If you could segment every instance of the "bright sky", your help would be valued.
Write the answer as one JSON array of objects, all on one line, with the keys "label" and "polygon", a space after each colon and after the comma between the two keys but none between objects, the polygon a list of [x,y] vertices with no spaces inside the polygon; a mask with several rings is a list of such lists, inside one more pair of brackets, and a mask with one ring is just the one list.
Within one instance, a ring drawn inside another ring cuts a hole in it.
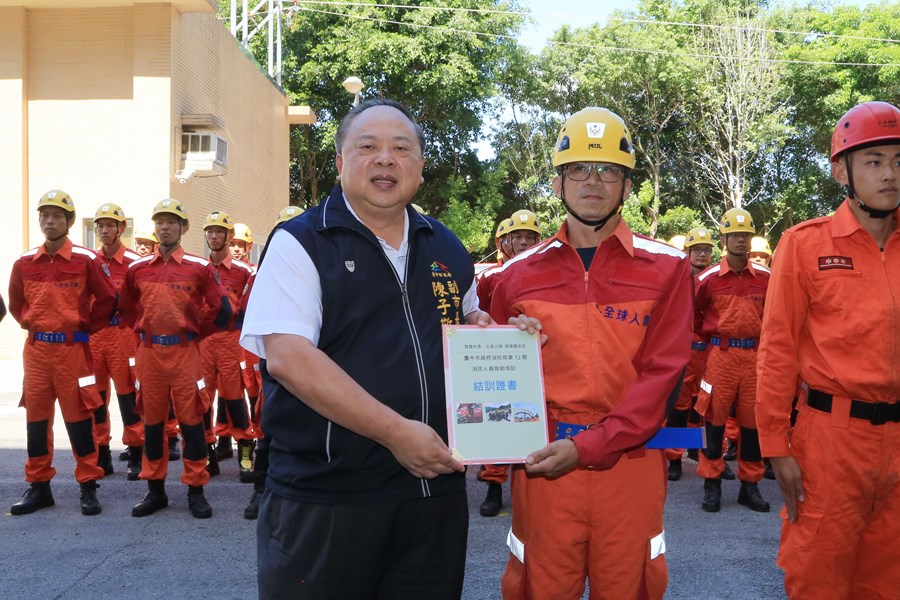
[{"label": "bright sky", "polygon": [[565,24],[582,27],[598,22],[605,24],[607,18],[615,9],[628,10],[636,10],[639,0],[567,0],[563,3],[559,0],[522,0],[522,6],[530,9],[536,22],[524,30],[519,41],[536,52],[544,46],[547,39],[560,27]]}]

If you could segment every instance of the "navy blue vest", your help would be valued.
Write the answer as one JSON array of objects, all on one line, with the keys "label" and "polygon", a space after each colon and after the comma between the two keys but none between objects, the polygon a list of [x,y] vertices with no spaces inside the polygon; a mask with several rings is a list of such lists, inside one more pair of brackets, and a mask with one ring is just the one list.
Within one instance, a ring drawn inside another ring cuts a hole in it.
[{"label": "navy blue vest", "polygon": [[[318,347],[373,396],[407,418],[428,423],[446,442],[447,430],[441,332],[441,323],[463,323],[462,299],[474,280],[472,260],[455,235],[435,220],[422,216],[409,206],[409,245],[405,286],[401,283],[375,236],[347,210],[339,185],[324,202],[280,226],[298,240],[315,264],[322,285],[323,321]],[[262,428],[271,437],[269,481],[274,493],[304,501],[322,503],[361,503],[392,501],[451,493],[465,488],[464,475],[456,473],[427,480],[413,477],[386,448],[322,418],[270,377],[262,362],[265,393]]]}]

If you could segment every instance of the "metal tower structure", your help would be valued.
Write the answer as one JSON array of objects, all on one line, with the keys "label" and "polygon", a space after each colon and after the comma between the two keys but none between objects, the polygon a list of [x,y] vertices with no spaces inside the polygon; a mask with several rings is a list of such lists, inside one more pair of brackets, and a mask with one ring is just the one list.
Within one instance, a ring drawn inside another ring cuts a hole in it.
[{"label": "metal tower structure", "polygon": [[292,7],[284,8],[285,0],[252,0],[256,3],[251,9],[251,3],[247,0],[231,0],[230,7],[230,30],[232,34],[249,53],[249,44],[251,39],[265,31],[267,35],[268,74],[275,80],[278,85],[282,86],[282,27],[285,10],[292,11]]}]

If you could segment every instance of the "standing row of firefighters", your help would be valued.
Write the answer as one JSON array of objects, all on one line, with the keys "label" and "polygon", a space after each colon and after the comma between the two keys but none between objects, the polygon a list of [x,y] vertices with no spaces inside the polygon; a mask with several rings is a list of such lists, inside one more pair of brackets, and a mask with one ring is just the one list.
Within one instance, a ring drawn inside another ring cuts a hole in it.
[{"label": "standing row of firefighters", "polygon": [[[119,458],[128,461],[127,480],[147,480],[148,495],[131,510],[134,517],[147,516],[168,505],[165,484],[168,461],[183,460],[182,482],[188,486],[189,511],[198,519],[213,515],[203,489],[211,477],[220,474],[218,459],[233,456],[232,438],[237,441],[240,482],[254,483],[254,494],[244,516],[255,519],[264,485],[264,451],[258,448],[256,474],[253,457],[255,441],[263,436],[258,422],[262,401],[258,359],[239,346],[241,318],[255,271],[248,258],[253,242],[251,229],[218,210],[208,214],[203,229],[210,256],[204,258],[186,253],[180,243],[191,224],[181,203],[167,198],[153,208],[154,233],[136,232],[134,253],[121,242],[128,223],[123,209],[112,202],[101,205],[95,213],[94,224],[100,247],[96,252],[74,245],[67,235],[75,220],[75,203],[65,191],[51,189],[38,202],[39,223],[46,242],[22,255],[14,264],[10,280],[10,313],[29,334],[24,351],[23,405],[26,411],[27,443],[26,480],[31,486],[9,512],[18,516],[55,504],[49,484],[56,472],[52,465],[54,404],[58,400],[76,462],[75,476],[81,487],[81,513],[92,516],[101,512],[96,481],[113,472],[109,410],[112,380],[122,420],[125,450]],[[301,209],[289,207],[278,216],[279,223],[301,213]]]}]

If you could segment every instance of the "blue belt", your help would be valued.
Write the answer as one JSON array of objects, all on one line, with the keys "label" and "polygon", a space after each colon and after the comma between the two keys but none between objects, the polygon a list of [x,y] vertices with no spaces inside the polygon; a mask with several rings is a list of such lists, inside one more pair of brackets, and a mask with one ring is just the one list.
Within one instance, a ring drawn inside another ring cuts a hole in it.
[{"label": "blue belt", "polygon": [[[757,346],[757,338],[726,338],[724,341],[726,346],[729,348],[752,349]],[[710,337],[709,343],[715,346],[722,346],[723,344],[723,339],[719,337]]]},{"label": "blue belt", "polygon": [[[646,442],[645,447],[649,449],[686,448],[706,448],[706,432],[704,427],[690,428],[677,428],[663,427],[655,435]],[[570,438],[587,429],[590,426],[561,422],[557,423],[555,441]]]},{"label": "blue belt", "polygon": [[76,331],[71,334],[67,334],[63,332],[34,332],[32,334],[34,341],[39,341],[47,343],[87,343],[89,340],[89,334],[85,331]]},{"label": "blue belt", "polygon": [[707,344],[708,343],[700,341],[702,342],[692,342],[691,347],[692,350],[703,351],[707,350]]},{"label": "blue belt", "polygon": [[[181,339],[181,335],[177,334],[171,335],[153,335],[149,337],[151,344],[165,346],[178,345],[182,343]],[[187,342],[196,339],[196,333],[188,332],[183,336]],[[147,334],[141,333],[139,338],[143,341],[147,341]]]}]

